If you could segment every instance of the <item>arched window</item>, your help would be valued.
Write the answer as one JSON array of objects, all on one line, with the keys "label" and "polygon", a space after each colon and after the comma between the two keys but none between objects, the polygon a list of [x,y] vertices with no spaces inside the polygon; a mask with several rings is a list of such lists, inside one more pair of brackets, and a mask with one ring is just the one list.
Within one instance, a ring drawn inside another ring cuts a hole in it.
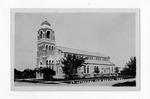
[{"label": "arched window", "polygon": [[40,65],[42,65],[42,62],[40,62]]},{"label": "arched window", "polygon": [[84,73],[86,73],[86,66],[84,66]]},{"label": "arched window", "polygon": [[46,65],[48,65],[48,60],[46,60]]},{"label": "arched window", "polygon": [[94,72],[96,72],[97,68],[98,67],[94,66]]},{"label": "arched window", "polygon": [[48,45],[46,45],[46,51],[48,49]]},{"label": "arched window", "polygon": [[40,34],[40,38],[42,38],[43,32],[41,29]]},{"label": "arched window", "polygon": [[51,46],[49,46],[49,50],[51,50]]},{"label": "arched window", "polygon": [[89,73],[89,66],[87,66],[87,73]]},{"label": "arched window", "polygon": [[52,61],[52,66],[54,63],[53,62],[55,61]]},{"label": "arched window", "polygon": [[51,60],[49,60],[49,65],[51,65]]},{"label": "arched window", "polygon": [[52,49],[53,51],[53,47],[52,45]]},{"label": "arched window", "polygon": [[47,38],[50,38],[50,31],[47,31]]}]

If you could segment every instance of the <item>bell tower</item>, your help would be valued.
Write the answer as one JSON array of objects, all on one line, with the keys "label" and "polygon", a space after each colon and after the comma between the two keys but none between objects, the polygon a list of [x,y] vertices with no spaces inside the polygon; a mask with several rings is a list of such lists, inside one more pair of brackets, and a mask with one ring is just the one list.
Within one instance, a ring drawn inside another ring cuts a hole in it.
[{"label": "bell tower", "polygon": [[[44,67],[50,67],[51,69],[55,68],[53,67],[54,63],[54,58],[53,58],[55,54],[55,47],[56,49],[55,42],[55,37],[54,33],[53,28],[49,22],[47,21],[45,21],[41,23],[40,28],[38,31],[37,36],[37,68]],[[38,78],[40,78],[39,76]]]}]

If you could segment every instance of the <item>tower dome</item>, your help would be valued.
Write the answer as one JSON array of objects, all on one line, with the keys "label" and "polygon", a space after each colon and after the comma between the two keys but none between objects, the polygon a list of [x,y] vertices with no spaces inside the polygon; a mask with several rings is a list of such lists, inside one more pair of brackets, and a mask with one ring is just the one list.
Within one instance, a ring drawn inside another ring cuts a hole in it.
[{"label": "tower dome", "polygon": [[42,28],[46,28],[53,29],[53,28],[49,22],[47,21],[43,21],[40,26]]},{"label": "tower dome", "polygon": [[51,26],[51,24],[47,21],[45,21],[40,24],[42,25],[46,25]]}]

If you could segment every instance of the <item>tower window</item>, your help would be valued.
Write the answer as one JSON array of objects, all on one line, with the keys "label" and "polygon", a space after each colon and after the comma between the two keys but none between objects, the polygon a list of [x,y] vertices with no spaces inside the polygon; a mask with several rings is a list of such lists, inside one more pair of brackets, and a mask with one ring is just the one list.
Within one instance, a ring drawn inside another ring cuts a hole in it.
[{"label": "tower window", "polygon": [[47,38],[50,38],[50,31],[47,31]]},{"label": "tower window", "polygon": [[40,62],[40,65],[42,65],[42,62]]},{"label": "tower window", "polygon": [[51,46],[49,46],[49,50],[51,50]]},{"label": "tower window", "polygon": [[40,31],[40,38],[42,38],[43,32],[44,31]]},{"label": "tower window", "polygon": [[48,49],[48,45],[46,45],[46,51]]},{"label": "tower window", "polygon": [[52,45],[52,49],[53,51],[53,47]]},{"label": "tower window", "polygon": [[52,66],[54,63],[53,62],[55,61],[52,61]]},{"label": "tower window", "polygon": [[51,60],[49,60],[49,64],[51,65]]}]

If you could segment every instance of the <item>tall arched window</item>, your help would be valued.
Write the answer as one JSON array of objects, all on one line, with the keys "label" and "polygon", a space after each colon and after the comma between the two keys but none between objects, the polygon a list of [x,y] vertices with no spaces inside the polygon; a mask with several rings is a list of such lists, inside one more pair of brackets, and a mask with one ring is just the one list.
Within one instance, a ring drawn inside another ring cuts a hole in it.
[{"label": "tall arched window", "polygon": [[86,66],[84,66],[84,73],[86,73]]},{"label": "tall arched window", "polygon": [[40,34],[40,38],[42,38],[43,32],[41,29]]},{"label": "tall arched window", "polygon": [[50,31],[47,31],[47,38],[50,38]]},{"label": "tall arched window", "polygon": [[89,66],[87,66],[87,73],[89,73]]}]

